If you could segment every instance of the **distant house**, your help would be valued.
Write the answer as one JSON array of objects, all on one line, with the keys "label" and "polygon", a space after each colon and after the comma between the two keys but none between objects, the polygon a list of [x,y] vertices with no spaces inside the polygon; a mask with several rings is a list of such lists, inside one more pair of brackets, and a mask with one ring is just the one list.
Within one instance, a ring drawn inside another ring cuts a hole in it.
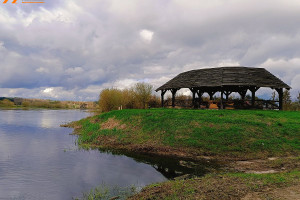
[{"label": "distant house", "polygon": [[212,68],[193,70],[181,73],[158,88],[157,87],[156,91],[161,91],[161,103],[164,108],[164,94],[169,90],[172,94],[172,107],[176,106],[175,105],[175,95],[178,90],[182,88],[189,88],[193,95],[193,104],[197,104],[195,100],[197,94],[199,103],[201,104],[203,94],[207,92],[211,100],[216,92],[221,92],[221,108],[223,108],[223,103],[227,101],[229,96],[232,92],[236,92],[240,94],[242,100],[245,100],[245,97],[248,90],[251,91],[252,97],[251,104],[254,108],[255,104],[255,94],[257,90],[263,87],[267,87],[273,89],[277,91],[279,95],[278,108],[282,111],[283,97],[283,88],[289,90],[291,87],[272,74],[264,68],[259,68],[236,66],[238,67],[226,67]]}]

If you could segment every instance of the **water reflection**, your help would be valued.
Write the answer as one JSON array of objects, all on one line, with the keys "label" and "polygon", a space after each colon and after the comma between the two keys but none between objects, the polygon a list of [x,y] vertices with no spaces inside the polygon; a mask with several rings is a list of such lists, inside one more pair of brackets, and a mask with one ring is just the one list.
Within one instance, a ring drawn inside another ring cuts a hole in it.
[{"label": "water reflection", "polygon": [[60,124],[80,119],[90,114],[84,112],[71,110],[30,110],[26,111],[20,110],[0,110],[0,199],[69,199],[80,196],[85,192],[103,183],[107,185],[127,186],[131,185],[142,186],[149,184],[166,180],[164,176],[147,163],[139,162],[127,156],[101,152],[94,150],[87,151],[79,149],[75,146],[76,136],[69,135],[73,129],[59,127]]},{"label": "water reflection", "polygon": [[181,159],[173,157],[163,156],[159,156],[147,154],[137,154],[129,152],[123,151],[118,151],[98,148],[99,152],[107,152],[111,153],[115,155],[125,155],[132,158],[136,161],[141,163],[145,163],[150,165],[156,170],[161,173],[164,177],[168,179],[172,179],[177,177],[186,175],[191,176],[202,176],[212,171],[218,170],[220,167],[219,163],[213,160],[206,160],[206,159],[195,161],[191,159]]}]

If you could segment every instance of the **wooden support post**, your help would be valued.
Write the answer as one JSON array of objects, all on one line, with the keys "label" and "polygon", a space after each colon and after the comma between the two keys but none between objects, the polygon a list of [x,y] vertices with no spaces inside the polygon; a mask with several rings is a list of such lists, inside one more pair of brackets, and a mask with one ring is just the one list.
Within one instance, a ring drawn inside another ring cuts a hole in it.
[{"label": "wooden support post", "polygon": [[246,92],[247,94],[247,89],[244,89],[237,92],[240,94],[242,100],[245,100]]},{"label": "wooden support post", "polygon": [[229,99],[229,95],[233,92],[229,91],[224,91],[224,93],[226,97],[226,101],[230,100]]},{"label": "wooden support post", "polygon": [[279,110],[283,110],[283,88],[276,88],[277,93],[278,91],[279,99]]},{"label": "wooden support post", "polygon": [[251,98],[251,106],[254,107],[255,107],[255,95],[256,91],[260,88],[258,87],[254,87],[250,89],[251,93],[252,93]]},{"label": "wooden support post", "polygon": [[255,90],[251,90],[252,94],[251,98],[252,96],[251,100],[251,103],[252,107],[255,107]]},{"label": "wooden support post", "polygon": [[197,90],[194,88],[188,88],[191,90],[192,94],[192,102],[194,109],[196,107],[195,102],[195,95]]},{"label": "wooden support post", "polygon": [[172,106],[174,109],[175,105],[175,93],[177,92],[173,93],[172,91]]},{"label": "wooden support post", "polygon": [[220,109],[223,109],[224,108],[223,103],[223,97],[224,91],[222,89],[221,94],[221,100],[220,104],[221,102]]},{"label": "wooden support post", "polygon": [[174,109],[175,105],[175,98],[176,92],[179,90],[177,89],[171,89],[172,97],[172,106]]},{"label": "wooden support post", "polygon": [[202,99],[203,92],[199,90],[198,89],[196,93],[197,93],[199,100],[198,98],[199,103],[198,101],[199,105],[199,109],[201,107]]},{"label": "wooden support post", "polygon": [[245,100],[245,96],[247,96],[243,93],[240,93],[241,99],[244,100]]},{"label": "wooden support post", "polygon": [[163,109],[164,105],[164,94],[165,94],[167,90],[161,90],[161,106]]}]

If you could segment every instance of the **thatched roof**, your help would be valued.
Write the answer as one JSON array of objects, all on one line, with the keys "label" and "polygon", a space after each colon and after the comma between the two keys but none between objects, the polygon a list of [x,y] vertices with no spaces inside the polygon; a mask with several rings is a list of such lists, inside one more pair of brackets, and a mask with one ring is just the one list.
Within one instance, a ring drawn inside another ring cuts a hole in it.
[{"label": "thatched roof", "polygon": [[262,87],[279,88],[283,88],[290,89],[290,87],[278,78],[265,69],[261,68],[245,67],[240,66],[238,67],[227,67],[213,68],[193,70],[181,73],[160,87],[155,91],[172,89],[189,88],[214,87],[234,86],[251,87]]}]

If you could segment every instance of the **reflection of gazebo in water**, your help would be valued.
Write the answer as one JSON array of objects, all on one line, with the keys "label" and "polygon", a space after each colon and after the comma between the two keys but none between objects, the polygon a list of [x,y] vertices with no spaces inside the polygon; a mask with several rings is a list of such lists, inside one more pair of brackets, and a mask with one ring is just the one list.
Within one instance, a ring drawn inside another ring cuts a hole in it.
[{"label": "reflection of gazebo in water", "polygon": [[[155,91],[161,91],[161,95],[162,107],[164,107],[164,95],[169,89],[172,94],[172,107],[175,107],[175,95],[178,90],[182,88],[188,88],[191,90],[193,98],[192,103],[194,107],[201,107],[204,103],[201,96],[205,93],[208,93],[211,101],[215,93],[220,92],[221,96],[219,104],[219,108],[224,108],[229,101],[229,96],[232,92],[236,92],[240,94],[242,103],[245,102],[246,94],[248,90],[252,92],[251,104],[248,103],[249,106],[254,107],[257,100],[255,98],[255,92],[262,87],[266,87],[277,90],[279,97],[279,101],[265,101],[265,103],[270,104],[282,110],[283,98],[283,88],[290,90],[290,87],[275,76],[263,68],[237,67],[222,67],[218,68],[213,68],[194,70],[181,73],[157,89]],[[222,97],[225,93],[226,98]],[[198,98],[195,97],[197,93]],[[279,102],[279,105],[275,104]]]}]

